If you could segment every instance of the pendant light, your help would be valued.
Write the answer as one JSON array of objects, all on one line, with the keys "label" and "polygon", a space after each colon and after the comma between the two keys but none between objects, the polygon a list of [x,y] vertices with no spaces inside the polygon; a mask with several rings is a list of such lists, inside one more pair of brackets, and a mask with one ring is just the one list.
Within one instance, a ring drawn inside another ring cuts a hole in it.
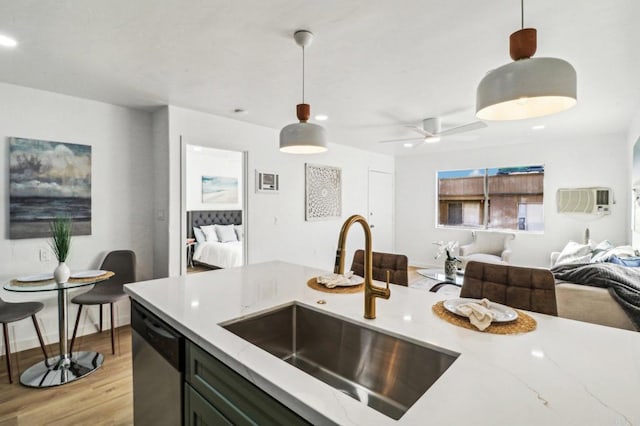
[{"label": "pendant light", "polygon": [[310,115],[310,105],[305,103],[304,98],[304,88],[305,66],[304,59],[305,47],[309,46],[313,39],[313,35],[310,31],[304,30],[299,30],[294,33],[294,39],[297,44],[302,47],[302,103],[297,105],[296,111],[299,122],[285,126],[280,133],[280,151],[287,153],[304,154],[308,154],[319,153],[327,151],[326,130],[321,126],[308,122]]},{"label": "pendant light", "polygon": [[515,120],[538,117],[555,113],[571,108],[576,104],[577,85],[575,69],[566,61],[556,58],[531,58],[537,49],[537,31],[533,28],[524,28],[524,6],[521,0],[521,29],[510,35],[510,56],[514,61],[489,72],[482,80],[477,88],[476,107],[476,116],[483,120]]}]

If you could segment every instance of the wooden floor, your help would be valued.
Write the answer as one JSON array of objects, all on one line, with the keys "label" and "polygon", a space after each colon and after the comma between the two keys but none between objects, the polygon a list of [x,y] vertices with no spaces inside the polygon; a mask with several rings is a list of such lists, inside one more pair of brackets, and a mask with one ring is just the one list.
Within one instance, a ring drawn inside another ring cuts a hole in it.
[{"label": "wooden floor", "polygon": [[203,265],[195,264],[192,266],[188,266],[187,269],[187,274],[196,273],[202,272],[211,271],[212,269]]},{"label": "wooden floor", "polygon": [[421,269],[425,269],[423,268],[416,267],[412,266],[408,266],[408,280],[409,284],[410,284],[415,281],[421,279],[423,279],[423,277],[417,273],[417,270]]},{"label": "wooden floor", "polygon": [[[116,355],[111,355],[110,335],[108,331],[78,338],[73,350],[89,350],[101,352],[105,357],[103,366],[90,375],[75,382],[61,386],[45,389],[28,388],[19,384],[18,368],[23,371],[33,364],[42,360],[42,353],[39,347],[12,355],[14,384],[9,384],[4,356],[0,357],[0,425],[129,425],[133,424],[131,332],[129,325],[116,329]],[[57,353],[57,343],[47,348],[50,357]]]}]

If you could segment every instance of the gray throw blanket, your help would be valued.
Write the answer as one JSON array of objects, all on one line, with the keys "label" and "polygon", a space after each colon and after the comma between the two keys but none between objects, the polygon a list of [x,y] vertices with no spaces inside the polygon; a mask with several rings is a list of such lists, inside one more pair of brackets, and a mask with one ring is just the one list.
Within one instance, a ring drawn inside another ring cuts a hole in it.
[{"label": "gray throw blanket", "polygon": [[588,264],[578,264],[562,265],[554,267],[551,270],[556,279],[579,284],[603,288],[607,288],[612,297],[616,300],[628,315],[635,325],[637,330],[640,330],[640,268],[633,268],[611,263],[592,263]]}]

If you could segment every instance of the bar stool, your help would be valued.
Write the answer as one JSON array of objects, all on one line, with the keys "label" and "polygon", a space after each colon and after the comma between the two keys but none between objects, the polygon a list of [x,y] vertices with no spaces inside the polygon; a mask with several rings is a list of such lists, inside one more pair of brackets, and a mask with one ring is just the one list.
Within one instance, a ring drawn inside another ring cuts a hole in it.
[{"label": "bar stool", "polygon": [[41,332],[36,319],[35,314],[43,309],[44,305],[39,302],[29,302],[19,303],[5,302],[0,297],[0,322],[3,326],[3,332],[5,348],[7,371],[9,379],[9,383],[13,383],[11,371],[11,356],[8,329],[8,323],[15,322],[31,316],[34,326],[36,330],[40,345],[46,361],[48,358]]}]

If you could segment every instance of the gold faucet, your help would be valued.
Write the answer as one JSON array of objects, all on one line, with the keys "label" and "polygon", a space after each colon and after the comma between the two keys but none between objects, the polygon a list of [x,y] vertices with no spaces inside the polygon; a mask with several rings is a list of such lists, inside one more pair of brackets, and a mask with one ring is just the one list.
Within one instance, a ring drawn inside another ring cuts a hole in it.
[{"label": "gold faucet", "polygon": [[365,287],[364,294],[365,297],[364,302],[364,318],[369,319],[376,319],[376,309],[375,298],[378,297],[386,299],[390,298],[389,279],[387,279],[386,288],[374,286],[372,280],[372,257],[372,237],[371,230],[365,218],[360,215],[352,215],[345,221],[340,232],[335,264],[334,273],[339,274],[344,274],[345,250],[345,246],[347,234],[351,226],[357,222],[361,224],[365,234],[364,283]]}]

